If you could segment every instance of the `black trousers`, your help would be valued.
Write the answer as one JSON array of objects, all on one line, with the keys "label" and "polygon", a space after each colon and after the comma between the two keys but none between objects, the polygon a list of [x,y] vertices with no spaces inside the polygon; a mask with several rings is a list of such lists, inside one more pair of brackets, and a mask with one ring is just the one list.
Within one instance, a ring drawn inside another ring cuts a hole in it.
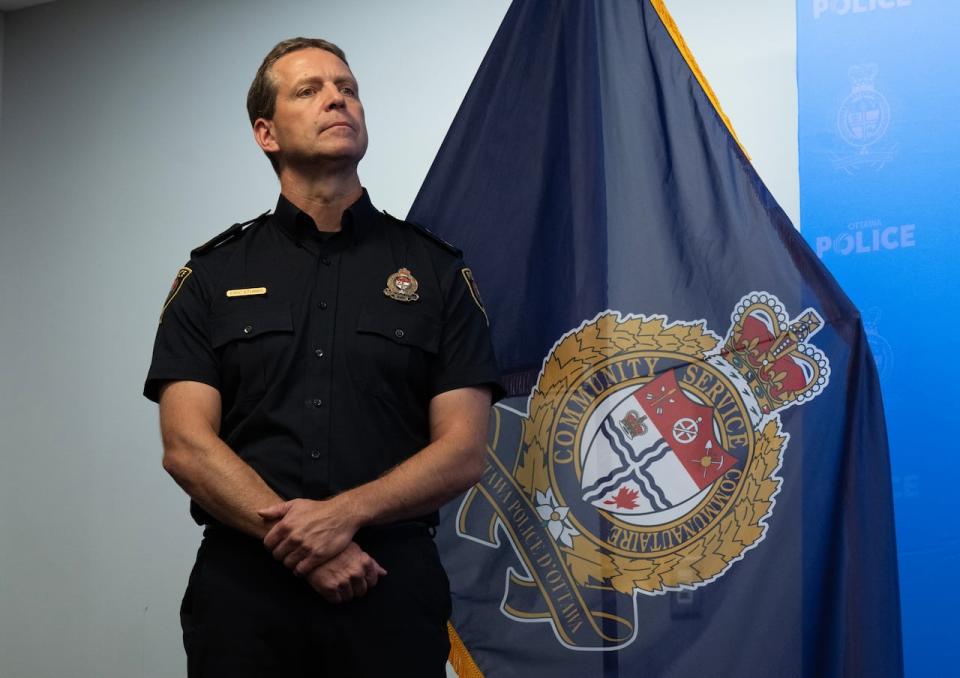
[{"label": "black trousers", "polygon": [[208,528],[200,547],[180,611],[189,678],[355,678],[388,676],[418,678],[444,678],[449,646],[446,624],[450,613],[449,584],[432,538],[424,527],[403,527],[358,534],[355,541],[389,572],[362,598],[339,604],[328,604],[302,580],[297,578],[270,554],[259,541],[225,528]]}]

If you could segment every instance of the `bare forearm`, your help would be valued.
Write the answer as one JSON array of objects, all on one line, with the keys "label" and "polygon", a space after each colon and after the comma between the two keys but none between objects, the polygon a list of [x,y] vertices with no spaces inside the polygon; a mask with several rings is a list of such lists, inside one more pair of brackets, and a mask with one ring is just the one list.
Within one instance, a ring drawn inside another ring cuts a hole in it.
[{"label": "bare forearm", "polygon": [[356,516],[359,526],[389,523],[422,516],[436,510],[477,482],[481,474],[484,450],[479,447],[466,447],[456,442],[440,440],[432,443],[382,477],[339,495],[335,500],[343,505],[348,512]]},{"label": "bare forearm", "polygon": [[348,514],[354,516],[357,526],[387,523],[421,516],[436,510],[478,481],[483,468],[490,407],[490,392],[484,388],[464,388],[438,396],[431,401],[430,410],[432,443],[380,478],[339,495],[335,499]]},{"label": "bare forearm", "polygon": [[263,480],[254,470],[241,459],[219,438],[213,436],[208,440],[181,443],[164,451],[164,466],[177,482],[193,500],[214,517],[225,524],[262,539],[271,525],[257,514],[257,510],[283,501]]},{"label": "bare forearm", "polygon": [[202,507],[221,522],[249,534],[262,538],[271,526],[256,511],[281,500],[254,470],[241,459],[219,436],[221,402],[218,390],[202,383],[183,381],[165,384],[160,390],[160,421],[164,450],[163,465],[180,486]]}]

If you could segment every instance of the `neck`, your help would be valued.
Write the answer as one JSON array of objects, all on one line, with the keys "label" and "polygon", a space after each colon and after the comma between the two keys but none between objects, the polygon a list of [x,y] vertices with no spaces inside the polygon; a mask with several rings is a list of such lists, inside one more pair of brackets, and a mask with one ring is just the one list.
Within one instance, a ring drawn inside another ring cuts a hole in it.
[{"label": "neck", "polygon": [[362,189],[359,178],[355,170],[347,174],[312,175],[308,176],[283,168],[280,175],[281,191],[285,198],[313,219],[319,231],[335,232],[341,230],[341,221],[344,211],[362,195]]}]

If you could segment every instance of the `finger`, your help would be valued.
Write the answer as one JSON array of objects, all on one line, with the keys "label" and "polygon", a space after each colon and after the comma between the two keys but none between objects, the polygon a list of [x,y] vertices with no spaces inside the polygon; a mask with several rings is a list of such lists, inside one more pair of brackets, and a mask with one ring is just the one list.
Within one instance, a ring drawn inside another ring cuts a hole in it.
[{"label": "finger", "polygon": [[[287,557],[296,552],[301,550],[301,545],[292,539],[288,538],[279,543],[272,551],[274,558],[278,560],[285,561]],[[294,564],[302,559],[306,554],[305,550],[294,562]]]},{"label": "finger", "polygon": [[281,519],[289,510],[293,502],[281,502],[258,510],[257,513],[263,518],[269,520],[274,520]]},{"label": "finger", "polygon": [[335,586],[328,579],[324,573],[315,572],[308,580],[312,588],[326,601],[330,603],[339,603],[339,594]]},{"label": "finger", "polygon": [[378,573],[373,569],[365,569],[363,576],[368,589],[373,588],[377,584],[379,577]]},{"label": "finger", "polygon": [[273,551],[279,543],[286,539],[289,534],[289,527],[283,524],[283,522],[279,522],[272,527],[263,538],[263,543],[269,550]]},{"label": "finger", "polygon": [[362,597],[367,593],[368,589],[367,581],[362,574],[358,574],[350,579],[353,596],[356,598]]},{"label": "finger", "polygon": [[347,545],[341,552],[337,557],[351,557],[363,553],[360,548],[355,542],[351,541]]},{"label": "finger", "polygon": [[353,589],[348,579],[347,581],[340,583],[337,587],[337,592],[339,595],[339,602],[345,602],[351,600],[353,597]]},{"label": "finger", "polygon": [[294,573],[299,576],[303,576],[312,571],[326,562],[331,562],[322,560],[315,552],[309,552],[299,562],[295,563]]},{"label": "finger", "polygon": [[295,571],[297,575],[305,574],[311,570],[309,569],[302,572],[297,570],[300,563],[302,563],[305,558],[304,552],[299,549],[293,551],[283,558],[283,562],[284,566]]},{"label": "finger", "polygon": [[378,562],[371,557],[372,564],[378,575],[379,576],[383,576],[387,575],[386,569],[381,566]]},{"label": "finger", "polygon": [[375,586],[380,576],[377,565],[375,560],[367,555],[366,554],[361,563],[361,573],[368,588]]}]

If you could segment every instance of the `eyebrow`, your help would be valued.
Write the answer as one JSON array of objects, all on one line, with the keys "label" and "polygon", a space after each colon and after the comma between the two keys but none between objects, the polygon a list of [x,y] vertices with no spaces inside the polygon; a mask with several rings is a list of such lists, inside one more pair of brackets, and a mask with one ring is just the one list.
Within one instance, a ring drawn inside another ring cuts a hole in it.
[{"label": "eyebrow", "polygon": [[[307,76],[294,81],[294,87],[296,88],[308,83],[322,83],[325,78],[318,76]],[[349,76],[339,76],[332,79],[333,82],[338,85],[344,84],[348,84],[352,86],[356,89],[359,89],[357,81],[353,78]]]}]

